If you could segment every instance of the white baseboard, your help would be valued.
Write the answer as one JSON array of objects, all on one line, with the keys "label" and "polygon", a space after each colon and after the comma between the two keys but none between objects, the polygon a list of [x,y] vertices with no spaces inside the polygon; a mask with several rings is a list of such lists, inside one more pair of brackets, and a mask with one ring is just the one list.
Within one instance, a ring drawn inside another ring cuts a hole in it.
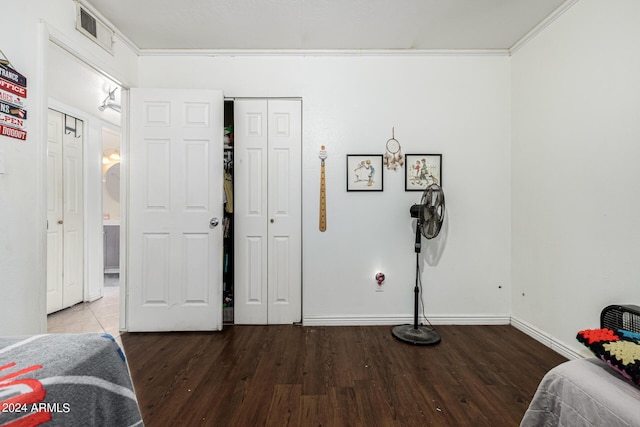
[{"label": "white baseboard", "polygon": [[[307,315],[303,317],[303,326],[354,326],[387,325],[413,324],[413,316],[399,315],[388,315],[384,316],[374,315]],[[510,316],[506,315],[493,316],[477,315],[434,315],[428,317],[429,322],[434,325],[501,325],[510,323]],[[425,323],[424,318],[420,318],[419,323]]]},{"label": "white baseboard", "polygon": [[551,336],[537,328],[517,318],[511,317],[511,325],[550,348],[558,353],[571,360],[584,358],[584,356],[569,347],[564,343]]},{"label": "white baseboard", "polygon": [[[506,325],[510,324],[522,332],[567,358],[571,360],[585,357],[557,339],[526,322],[508,315],[434,315],[427,318],[432,325]],[[399,315],[387,315],[383,316],[375,315],[305,315],[303,319],[303,326],[360,326],[413,324],[413,316]],[[422,317],[420,323],[426,323]]]},{"label": "white baseboard", "polygon": [[98,292],[98,293],[93,294],[89,294],[85,300],[83,301],[86,302],[92,302],[102,297],[102,294]]}]

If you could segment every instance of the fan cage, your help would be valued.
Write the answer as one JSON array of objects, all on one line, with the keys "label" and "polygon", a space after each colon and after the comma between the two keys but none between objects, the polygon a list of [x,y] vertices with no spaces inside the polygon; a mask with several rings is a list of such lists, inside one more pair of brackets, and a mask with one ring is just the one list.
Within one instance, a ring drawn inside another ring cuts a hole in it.
[{"label": "fan cage", "polygon": [[600,320],[601,328],[608,328],[613,330],[620,329],[631,331],[636,333],[640,333],[640,307],[636,305],[611,305],[604,308],[601,313]]}]

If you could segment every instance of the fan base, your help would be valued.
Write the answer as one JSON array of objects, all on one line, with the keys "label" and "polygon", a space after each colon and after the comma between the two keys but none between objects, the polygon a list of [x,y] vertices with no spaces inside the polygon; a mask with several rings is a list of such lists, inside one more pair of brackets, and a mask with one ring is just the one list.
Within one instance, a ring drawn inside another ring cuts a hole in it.
[{"label": "fan base", "polygon": [[441,338],[437,332],[432,328],[425,326],[418,326],[417,328],[413,325],[400,325],[392,328],[392,335],[398,339],[405,342],[416,345],[433,345],[440,342]]}]

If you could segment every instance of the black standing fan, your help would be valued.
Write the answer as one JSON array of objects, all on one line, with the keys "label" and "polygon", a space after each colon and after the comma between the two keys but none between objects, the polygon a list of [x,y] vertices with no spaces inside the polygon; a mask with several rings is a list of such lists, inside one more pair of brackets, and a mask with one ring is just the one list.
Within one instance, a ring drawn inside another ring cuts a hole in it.
[{"label": "black standing fan", "polygon": [[445,206],[445,200],[442,188],[436,184],[430,184],[423,193],[420,204],[414,204],[410,209],[411,218],[417,218],[415,243],[416,261],[416,281],[414,291],[415,296],[414,307],[414,325],[400,325],[392,328],[392,334],[398,339],[405,342],[417,345],[430,345],[437,344],[441,339],[438,333],[431,327],[418,324],[420,281],[419,255],[421,251],[421,234],[428,239],[432,239],[438,235],[444,220]]}]

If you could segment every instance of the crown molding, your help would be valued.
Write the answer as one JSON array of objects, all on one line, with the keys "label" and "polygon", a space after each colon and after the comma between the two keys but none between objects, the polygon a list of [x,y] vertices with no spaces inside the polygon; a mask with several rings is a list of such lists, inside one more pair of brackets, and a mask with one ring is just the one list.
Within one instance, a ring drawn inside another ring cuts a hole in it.
[{"label": "crown molding", "polygon": [[567,0],[557,8],[549,15],[513,45],[508,50],[510,55],[512,55],[533,39],[561,16],[581,0]]},{"label": "crown molding", "polygon": [[572,7],[581,0],[566,0],[549,15],[509,48],[499,49],[363,49],[144,49],[137,46],[94,7],[85,0],[74,0],[109,25],[115,36],[137,56],[185,56],[238,57],[282,56],[299,57],[338,57],[343,56],[347,57],[362,56],[401,56],[405,57],[416,56],[511,56],[539,34]]},{"label": "crown molding", "polygon": [[347,57],[362,56],[509,56],[509,49],[139,49],[138,56],[188,56],[233,57],[280,56],[303,57],[338,57],[343,56]]},{"label": "crown molding", "polygon": [[119,40],[136,55],[140,57],[140,50],[134,43],[118,30],[114,30],[114,36]]}]

